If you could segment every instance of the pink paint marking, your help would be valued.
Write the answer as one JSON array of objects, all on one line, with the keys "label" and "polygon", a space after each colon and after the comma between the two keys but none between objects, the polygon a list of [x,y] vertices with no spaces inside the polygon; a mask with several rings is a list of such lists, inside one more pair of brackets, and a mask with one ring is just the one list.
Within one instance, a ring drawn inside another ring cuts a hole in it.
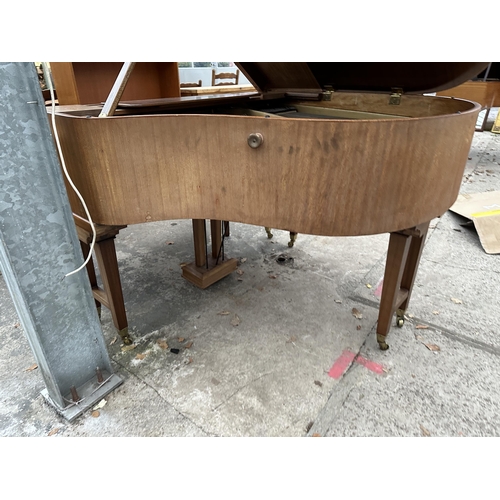
[{"label": "pink paint marking", "polygon": [[383,369],[382,365],[379,364],[369,360],[361,356],[358,356],[355,361],[357,363],[376,373],[380,374],[384,373],[384,369]]},{"label": "pink paint marking", "polygon": [[352,352],[346,349],[341,355],[335,362],[328,373],[329,376],[335,379],[340,378],[354,360],[356,355]]},{"label": "pink paint marking", "polygon": [[383,276],[379,281],[374,292],[374,294],[375,296],[380,298],[382,293],[383,285]]},{"label": "pink paint marking", "polygon": [[328,373],[329,376],[335,379],[339,379],[345,372],[352,363],[355,362],[365,367],[371,371],[375,373],[380,374],[384,373],[383,366],[379,364],[369,360],[361,356],[357,356],[352,352],[346,349],[341,355],[335,362]]}]

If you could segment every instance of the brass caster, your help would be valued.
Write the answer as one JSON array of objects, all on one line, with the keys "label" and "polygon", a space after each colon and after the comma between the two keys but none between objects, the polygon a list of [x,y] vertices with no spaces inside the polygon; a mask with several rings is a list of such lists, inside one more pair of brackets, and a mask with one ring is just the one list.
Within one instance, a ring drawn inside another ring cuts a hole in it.
[{"label": "brass caster", "polygon": [[383,350],[387,350],[389,349],[389,345],[385,342],[378,342],[379,344],[380,349]]},{"label": "brass caster", "polygon": [[265,227],[265,230],[267,234],[268,239],[270,239],[274,236],[273,235],[271,231],[271,228],[267,227]]},{"label": "brass caster", "polygon": [[383,335],[377,334],[377,341],[381,350],[388,350],[389,348],[388,344],[385,341],[385,336]]},{"label": "brass caster", "polygon": [[396,312],[396,326],[400,328],[404,325],[404,315],[405,311],[401,309],[398,309]]},{"label": "brass caster", "polygon": [[296,241],[297,237],[297,233],[293,232],[290,232],[290,241],[288,243],[288,247],[290,247],[290,248],[294,246],[294,242]]},{"label": "brass caster", "polygon": [[125,328],[118,332],[119,333],[122,340],[125,345],[131,345],[133,342],[132,338],[129,336],[128,331],[128,327],[125,327]]}]

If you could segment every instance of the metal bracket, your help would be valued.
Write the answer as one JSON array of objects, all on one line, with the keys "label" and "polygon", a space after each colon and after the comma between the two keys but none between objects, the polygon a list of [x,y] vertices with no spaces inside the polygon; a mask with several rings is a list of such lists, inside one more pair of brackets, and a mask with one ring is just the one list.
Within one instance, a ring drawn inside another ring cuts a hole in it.
[{"label": "metal bracket", "polygon": [[390,97],[389,102],[390,105],[399,105],[400,103],[403,90],[402,88],[392,88]]}]

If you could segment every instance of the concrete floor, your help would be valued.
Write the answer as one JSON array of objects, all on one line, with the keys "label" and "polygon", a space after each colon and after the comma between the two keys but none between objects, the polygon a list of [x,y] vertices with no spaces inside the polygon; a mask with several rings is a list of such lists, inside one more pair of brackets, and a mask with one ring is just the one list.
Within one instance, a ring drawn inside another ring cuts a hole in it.
[{"label": "concrete floor", "polygon": [[[294,248],[287,248],[288,234],[280,230],[268,241],[264,228],[232,223],[230,237],[226,242],[226,254],[239,260],[239,270],[207,289],[199,290],[181,277],[181,263],[193,260],[191,222],[180,220],[130,226],[121,232],[116,243],[129,324],[136,348],[125,352],[114,330],[109,312],[103,308],[102,327],[114,369],[125,382],[105,398],[106,404],[96,414],[89,411],[72,423],[59,416],[40,394],[45,387],[38,370],[29,368],[36,362],[24,336],[5,283],[0,278],[0,436],[370,436],[500,436],[500,306],[499,293],[500,255],[486,255],[473,228],[460,226],[465,220],[450,212],[432,221],[405,326],[391,329],[388,339],[389,351],[379,351],[375,335],[378,307],[378,286],[383,275],[389,235],[343,238],[316,237],[300,234]],[[500,136],[486,131],[475,134],[461,192],[500,190]],[[329,376],[330,368],[353,353],[359,355],[338,379]],[[283,265],[276,261],[279,255],[288,257]],[[362,314],[361,320],[353,316],[353,307]],[[169,348],[179,348],[179,354],[171,353]]]}]

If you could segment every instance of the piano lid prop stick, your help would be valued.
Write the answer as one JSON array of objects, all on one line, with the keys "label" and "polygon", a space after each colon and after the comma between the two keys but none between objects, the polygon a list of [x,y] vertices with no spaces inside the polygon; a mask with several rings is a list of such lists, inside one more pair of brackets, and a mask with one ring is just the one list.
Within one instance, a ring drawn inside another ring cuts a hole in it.
[{"label": "piano lid prop stick", "polygon": [[100,114],[99,113],[99,118],[109,116],[113,116],[128,81],[131,73],[136,63],[134,62],[125,62],[122,67],[107,99]]}]

